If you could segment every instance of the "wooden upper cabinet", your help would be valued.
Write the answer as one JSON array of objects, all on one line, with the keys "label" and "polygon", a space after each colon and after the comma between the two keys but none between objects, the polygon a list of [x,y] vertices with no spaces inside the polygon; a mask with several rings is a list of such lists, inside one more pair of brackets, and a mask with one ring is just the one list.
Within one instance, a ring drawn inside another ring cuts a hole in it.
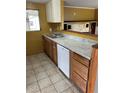
[{"label": "wooden upper cabinet", "polygon": [[64,21],[76,21],[89,20],[95,20],[95,9],[82,8],[72,7],[66,7],[68,6],[64,7]]},{"label": "wooden upper cabinet", "polygon": [[47,21],[51,23],[60,23],[61,21],[61,0],[50,0],[46,5],[46,11],[47,17]]}]

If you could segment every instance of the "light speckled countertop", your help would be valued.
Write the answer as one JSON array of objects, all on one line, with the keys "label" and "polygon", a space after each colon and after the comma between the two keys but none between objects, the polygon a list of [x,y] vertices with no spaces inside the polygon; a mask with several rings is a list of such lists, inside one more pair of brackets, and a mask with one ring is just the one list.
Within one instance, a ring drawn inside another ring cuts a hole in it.
[{"label": "light speckled countertop", "polygon": [[79,39],[78,37],[78,39],[74,37],[65,36],[60,38],[51,38],[46,35],[44,35],[44,36],[57,43],[72,51],[88,59],[89,61],[91,59],[92,47],[92,45],[96,44],[97,42],[92,40],[86,39]]}]

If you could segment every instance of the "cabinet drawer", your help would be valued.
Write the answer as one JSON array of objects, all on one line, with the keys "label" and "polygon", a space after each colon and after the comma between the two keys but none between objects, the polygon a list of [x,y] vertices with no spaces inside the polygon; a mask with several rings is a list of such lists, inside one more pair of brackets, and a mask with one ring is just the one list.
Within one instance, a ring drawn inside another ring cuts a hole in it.
[{"label": "cabinet drawer", "polygon": [[75,72],[79,74],[83,79],[87,80],[88,78],[88,68],[84,65],[72,58],[72,72]]},{"label": "cabinet drawer", "polygon": [[89,67],[89,60],[73,52],[71,52],[71,56],[76,60],[80,62],[88,67]]},{"label": "cabinet drawer", "polygon": [[73,72],[72,75],[72,79],[75,84],[85,93],[86,93],[86,81],[81,78],[77,73]]}]

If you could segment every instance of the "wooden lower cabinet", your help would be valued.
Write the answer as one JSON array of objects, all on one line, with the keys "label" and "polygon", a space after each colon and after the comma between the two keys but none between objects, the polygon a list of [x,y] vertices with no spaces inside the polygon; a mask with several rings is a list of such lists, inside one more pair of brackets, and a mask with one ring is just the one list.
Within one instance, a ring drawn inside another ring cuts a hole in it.
[{"label": "wooden lower cabinet", "polygon": [[89,67],[89,63],[90,64],[88,59],[85,58],[73,52],[71,52],[71,57],[79,62],[87,67]]},{"label": "wooden lower cabinet", "polygon": [[76,85],[84,92],[82,93],[86,93],[86,89],[87,81],[86,81],[79,75],[75,72],[73,70],[72,74],[72,78],[71,78]]},{"label": "wooden lower cabinet", "polygon": [[[95,84],[96,76],[98,61],[98,49],[95,45],[92,52],[92,56],[91,60],[89,60],[81,56],[74,52],[70,51],[70,73],[71,77],[70,78],[73,83],[83,91],[83,93],[94,93]],[[57,44],[53,41],[45,37],[43,37],[44,41],[44,50],[47,55],[51,58],[53,62],[57,65]]]},{"label": "wooden lower cabinet", "polygon": [[44,50],[46,54],[50,57],[51,57],[51,40],[50,40],[47,38],[43,37],[44,41]]},{"label": "wooden lower cabinet", "polygon": [[98,45],[94,45],[93,47],[92,54],[92,59],[90,63],[89,74],[88,87],[87,93],[94,93],[94,89],[97,87],[95,85],[97,76],[98,72],[97,74],[98,68]]},{"label": "wooden lower cabinet", "polygon": [[96,76],[98,65],[98,45],[96,45],[92,46],[93,50],[92,51],[92,55],[91,60],[89,60],[71,51],[70,53],[70,57],[71,71],[71,79],[83,92],[84,93],[94,93],[95,86]]},{"label": "wooden lower cabinet", "polygon": [[82,93],[87,93],[87,86],[88,78],[89,64],[89,60],[85,59],[82,57],[73,52],[69,53],[71,54],[70,58],[71,60],[70,65],[71,63],[71,80],[84,92]]},{"label": "wooden lower cabinet", "polygon": [[52,42],[52,58],[53,62],[57,65],[57,44],[54,42]]},{"label": "wooden lower cabinet", "polygon": [[78,74],[85,80],[89,79],[88,78],[88,68],[84,65],[83,65],[79,62],[72,58],[72,71],[76,72]]},{"label": "wooden lower cabinet", "polygon": [[57,44],[53,41],[45,37],[43,37],[44,41],[44,50],[47,55],[51,58],[53,62],[57,65]]}]

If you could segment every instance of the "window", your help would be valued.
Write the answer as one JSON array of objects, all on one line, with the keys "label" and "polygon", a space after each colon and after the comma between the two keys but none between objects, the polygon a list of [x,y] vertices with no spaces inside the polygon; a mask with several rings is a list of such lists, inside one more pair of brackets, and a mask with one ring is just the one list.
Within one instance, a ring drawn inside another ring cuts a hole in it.
[{"label": "window", "polygon": [[39,11],[37,10],[26,10],[26,31],[40,31],[40,27],[39,16]]}]

